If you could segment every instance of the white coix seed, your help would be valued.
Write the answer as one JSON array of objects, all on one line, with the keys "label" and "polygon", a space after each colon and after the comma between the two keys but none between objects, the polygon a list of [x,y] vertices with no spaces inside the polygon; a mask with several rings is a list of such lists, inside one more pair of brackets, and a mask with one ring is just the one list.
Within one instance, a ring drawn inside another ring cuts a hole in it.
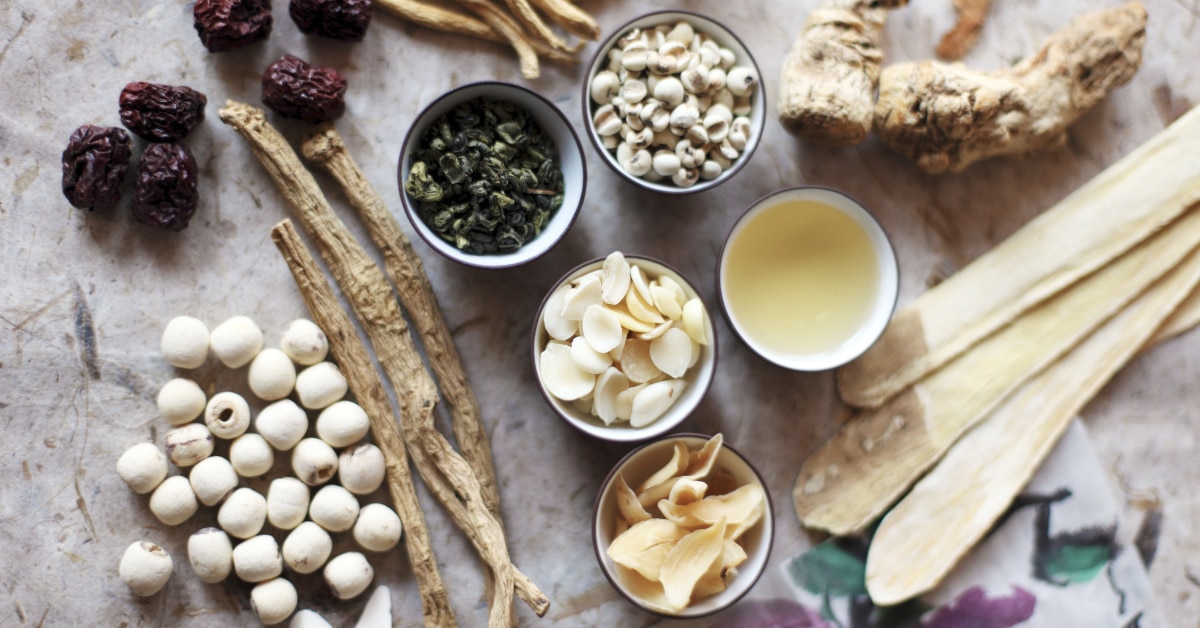
[{"label": "white coix seed", "polygon": [[622,123],[620,117],[612,104],[606,104],[597,109],[593,119],[594,126],[597,133],[602,136],[616,135],[620,131]]},{"label": "white coix seed", "polygon": [[720,47],[718,53],[720,60],[719,66],[727,71],[731,69],[736,61],[736,56],[734,52],[728,48]]},{"label": "white coix seed", "polygon": [[356,497],[343,487],[335,484],[331,484],[321,488],[312,498],[309,508],[309,518],[323,528],[330,532],[340,532],[350,529],[358,515],[359,509],[359,503]]},{"label": "white coix seed", "polygon": [[189,473],[189,481],[198,500],[205,506],[213,506],[217,504],[230,494],[238,486],[238,476],[233,466],[227,459],[219,456],[211,456],[196,464]]},{"label": "white coix seed", "polygon": [[[625,136],[625,140],[630,149],[634,151],[649,148],[654,137],[654,130],[648,127],[643,127],[641,130],[629,133]],[[618,154],[618,163],[624,163]]]},{"label": "white coix seed", "polygon": [[699,111],[695,106],[689,103],[683,103],[675,108],[671,113],[670,122],[670,130],[677,135],[681,135],[694,125],[699,121]]},{"label": "white coix seed", "polygon": [[309,486],[317,486],[329,481],[336,474],[338,463],[337,453],[328,444],[317,438],[307,438],[300,441],[293,450],[291,463],[293,472],[296,477]]},{"label": "white coix seed", "polygon": [[149,508],[159,521],[167,525],[174,526],[181,524],[188,520],[198,509],[196,497],[187,478],[182,476],[173,476],[163,481],[152,493],[149,503]]},{"label": "white coix seed", "polygon": [[116,466],[118,474],[135,493],[144,494],[151,492],[166,478],[168,471],[167,457],[158,447],[151,443],[141,443],[132,446],[123,453],[119,458]]},{"label": "white coix seed", "polygon": [[291,530],[298,526],[304,519],[308,511],[310,500],[310,491],[307,485],[294,477],[281,477],[273,480],[269,487],[266,499],[267,511],[267,520],[275,527],[282,530]]},{"label": "white coix seed", "polygon": [[266,348],[261,351],[251,363],[248,374],[248,384],[254,394],[265,401],[275,401],[288,396],[292,391],[296,383],[297,377],[295,366],[290,357],[280,349],[274,348]]},{"label": "white coix seed", "polygon": [[633,79],[625,82],[620,88],[621,97],[628,103],[639,103],[647,96],[648,92],[647,86],[642,80]]},{"label": "white coix seed", "polygon": [[681,103],[684,99],[685,91],[682,83],[678,78],[672,77],[668,77],[658,81],[654,88],[653,94],[656,99],[663,103],[667,108],[672,109]]},{"label": "white coix seed", "polygon": [[721,175],[724,169],[715,161],[707,158],[700,168],[700,178],[704,180],[711,180],[715,179]]},{"label": "white coix seed", "polygon": [[663,149],[656,152],[653,157],[652,163],[652,167],[655,172],[665,177],[671,177],[682,167],[681,160],[672,150]]},{"label": "white coix seed", "polygon": [[322,330],[313,322],[307,319],[297,319],[291,322],[283,334],[280,341],[280,349],[296,363],[305,366],[315,364],[324,360],[328,352],[328,339]]},{"label": "white coix seed", "polygon": [[343,398],[348,390],[348,385],[344,376],[335,364],[328,362],[322,362],[306,368],[297,375],[295,389],[301,405],[309,409],[322,409]]},{"label": "white coix seed", "polygon": [[252,608],[261,623],[265,625],[274,625],[283,622],[294,612],[298,603],[298,595],[295,586],[289,581],[283,578],[277,577],[257,584],[251,591],[250,597]]},{"label": "white coix seed", "polygon": [[682,168],[671,177],[672,182],[678,187],[684,188],[693,186],[699,180],[699,172],[697,168],[693,167]]},{"label": "white coix seed", "polygon": [[201,581],[207,583],[214,583],[222,581],[227,578],[232,569],[232,542],[224,531],[214,527],[208,527],[200,530],[190,536],[187,545],[188,557],[193,570]]},{"label": "white coix seed", "polygon": [[201,387],[192,380],[181,378],[175,378],[166,383],[159,392],[156,401],[159,413],[171,426],[179,426],[192,422],[204,411],[206,403],[206,396]]},{"label": "white coix seed", "polygon": [[616,149],[620,141],[617,136],[605,136],[601,138],[601,143],[604,148],[611,151]]},{"label": "white coix seed", "polygon": [[239,437],[231,443],[229,453],[231,463],[238,475],[247,478],[255,478],[266,474],[274,464],[274,453],[271,447],[263,437],[256,433],[246,433]]},{"label": "white coix seed", "polygon": [[139,541],[128,546],[122,556],[118,569],[118,576],[136,596],[146,597],[159,592],[169,580],[173,567],[173,562],[169,554],[159,545],[146,541]]},{"label": "white coix seed", "polygon": [[238,368],[247,364],[256,356],[263,347],[264,342],[263,333],[253,320],[245,316],[235,316],[225,321],[212,330],[210,337],[210,347],[215,356],[226,366],[230,368]]},{"label": "white coix seed", "polygon": [[709,87],[709,83],[710,69],[701,63],[692,68],[685,70],[681,74],[680,79],[685,89],[689,92],[697,94],[703,93],[707,91]]},{"label": "white coix seed", "polygon": [[252,537],[260,532],[266,518],[266,500],[262,495],[248,487],[242,487],[230,494],[220,508],[217,517],[218,525],[225,531],[235,538],[244,539]]},{"label": "white coix seed", "polygon": [[179,467],[185,467],[193,465],[212,454],[214,447],[214,442],[212,434],[204,424],[192,423],[168,431],[164,437],[166,453],[172,462]]},{"label": "white coix seed", "polygon": [[328,532],[312,521],[304,521],[288,534],[282,545],[282,553],[283,559],[291,569],[301,574],[307,574],[312,573],[324,566],[332,551],[332,540]]},{"label": "white coix seed", "polygon": [[249,407],[246,401],[241,395],[231,392],[220,392],[213,396],[207,403],[204,416],[206,425],[211,433],[218,438],[227,439],[233,439],[245,433],[250,426],[251,420]]},{"label": "white coix seed", "polygon": [[267,406],[260,411],[254,421],[255,430],[276,450],[285,451],[292,449],[305,435],[309,426],[309,420],[306,411],[290,399],[283,399]]},{"label": "white coix seed", "polygon": [[739,66],[728,71],[726,82],[726,88],[735,96],[743,96],[748,94],[757,84],[758,79],[756,74],[753,69],[743,66]]},{"label": "white coix seed", "polygon": [[622,88],[617,74],[612,71],[606,70],[597,74],[592,80],[590,87],[590,94],[592,99],[596,102],[602,105],[609,104],[613,96]]},{"label": "white coix seed", "polygon": [[626,171],[635,176],[643,176],[650,172],[652,165],[652,157],[650,151],[645,149],[641,149],[632,154],[634,155],[621,165]]},{"label": "white coix seed", "polygon": [[247,539],[236,545],[232,551],[233,568],[239,579],[249,583],[258,583],[278,577],[282,573],[283,563],[278,543],[273,536],[265,534]]},{"label": "white coix seed", "polygon": [[356,541],[363,549],[374,552],[385,552],[395,547],[401,537],[403,528],[399,516],[390,508],[383,504],[373,503],[362,507],[353,528],[353,536]]},{"label": "white coix seed", "polygon": [[667,41],[676,42],[680,43],[686,46],[692,44],[695,38],[695,32],[693,27],[687,22],[679,22],[673,26],[666,36]]},{"label": "white coix seed", "polygon": [[181,368],[192,369],[203,365],[207,358],[210,337],[208,328],[203,322],[196,318],[185,316],[180,316],[172,319],[165,328],[161,340],[160,349],[164,358],[169,364]]},{"label": "white coix seed", "polygon": [[365,443],[348,449],[339,454],[338,477],[342,486],[352,493],[359,495],[371,493],[380,487],[385,479],[386,469],[385,459],[381,450],[373,444]]},{"label": "white coix seed", "polygon": [[373,570],[364,555],[358,552],[347,552],[331,559],[325,567],[324,572],[324,577],[334,596],[341,600],[351,599],[361,594],[370,584],[374,576]]}]

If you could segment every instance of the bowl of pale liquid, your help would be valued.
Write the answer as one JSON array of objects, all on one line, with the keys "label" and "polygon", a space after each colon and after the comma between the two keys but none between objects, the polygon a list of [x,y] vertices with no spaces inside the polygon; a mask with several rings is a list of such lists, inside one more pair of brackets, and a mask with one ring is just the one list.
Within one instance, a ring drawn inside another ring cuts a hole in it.
[{"label": "bowl of pale liquid", "polygon": [[897,261],[889,239],[874,217],[859,202],[836,190],[817,187],[799,187],[776,192],[754,203],[736,222],[723,248],[717,273],[722,307],[733,330],[751,349],[765,359],[785,368],[801,371],[821,371],[841,366],[865,352],[880,337],[895,308],[899,285]]}]

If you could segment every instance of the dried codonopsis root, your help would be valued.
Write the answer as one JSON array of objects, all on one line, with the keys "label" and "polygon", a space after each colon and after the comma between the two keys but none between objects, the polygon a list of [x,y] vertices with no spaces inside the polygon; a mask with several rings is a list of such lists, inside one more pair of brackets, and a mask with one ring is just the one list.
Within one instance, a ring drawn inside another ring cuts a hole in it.
[{"label": "dried codonopsis root", "polygon": [[953,28],[945,34],[939,43],[935,53],[939,58],[949,61],[959,60],[969,51],[976,41],[982,29],[983,24],[992,0],[953,0],[957,16],[957,21]]},{"label": "dried codonopsis root", "polygon": [[828,145],[851,145],[863,141],[871,131],[875,95],[883,56],[878,44],[888,8],[906,5],[908,0],[825,0],[809,17],[784,60],[780,85],[779,118],[786,130],[802,139]]},{"label": "dried codonopsis root", "polygon": [[1010,69],[984,73],[933,61],[890,66],[881,75],[879,98],[875,108],[874,131],[889,147],[914,160],[921,169],[929,173],[958,172],[978,160],[1001,155],[1019,154],[1060,145],[1066,140],[1066,128],[1114,89],[1128,81],[1141,64],[1147,14],[1142,4],[1134,2],[1119,8],[1085,14],[1051,36],[1038,52]]}]

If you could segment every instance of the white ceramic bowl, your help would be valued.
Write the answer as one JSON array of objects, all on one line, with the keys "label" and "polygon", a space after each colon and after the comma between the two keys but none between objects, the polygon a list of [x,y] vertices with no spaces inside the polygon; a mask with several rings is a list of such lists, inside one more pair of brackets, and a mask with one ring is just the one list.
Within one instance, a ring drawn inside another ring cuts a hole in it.
[{"label": "white ceramic bowl", "polygon": [[698,434],[675,434],[646,444],[629,453],[616,464],[602,483],[594,508],[592,530],[595,553],[603,573],[617,591],[632,603],[646,611],[667,617],[686,618],[702,617],[726,609],[744,596],[755,584],[767,565],[774,536],[773,509],[770,497],[759,473],[743,455],[724,443],[718,456],[715,469],[723,469],[733,476],[738,486],[753,483],[762,487],[766,502],[766,511],[761,520],[742,536],[742,544],[748,558],[738,568],[738,573],[725,590],[713,596],[696,601],[677,614],[668,613],[647,604],[624,585],[607,550],[615,537],[613,530],[619,514],[616,495],[617,477],[620,473],[629,485],[635,487],[664,465],[671,459],[676,441],[683,441],[690,451],[699,449],[710,437]]},{"label": "white ceramic bowl", "polygon": [[[765,127],[767,104],[763,78],[758,66],[746,45],[730,30],[715,20],[694,12],[679,10],[666,10],[645,14],[613,30],[610,36],[598,46],[596,54],[589,66],[583,89],[584,125],[593,146],[608,166],[624,179],[644,189],[669,194],[688,194],[710,189],[730,179],[745,166],[758,146]],[[691,187],[678,187],[670,181],[654,182],[629,174],[618,162],[614,151],[606,149],[592,122],[598,105],[590,98],[591,79],[608,65],[608,51],[614,47],[617,41],[633,28],[645,29],[664,24],[674,24],[681,21],[690,22],[696,31],[707,33],[719,44],[730,49],[736,56],[736,66],[748,66],[753,68],[759,79],[754,89],[753,106],[750,117],[752,133],[743,152],[731,167],[712,180],[701,180]]]},{"label": "white ceramic bowl", "polygon": [[[769,195],[755,202],[735,223],[723,247],[718,268],[719,291],[723,310],[734,332],[756,353],[765,359],[785,368],[800,371],[820,371],[838,367],[861,355],[878,339],[889,322],[897,303],[899,282],[898,263],[888,237],[874,217],[858,202],[844,193],[827,188],[811,186],[786,189]],[[874,254],[878,280],[873,299],[862,323],[835,347],[823,351],[807,353],[787,352],[748,332],[745,325],[744,316],[729,297],[728,259],[731,246],[749,225],[767,209],[791,200],[818,202],[832,207],[852,219],[865,233]]]},{"label": "white ceramic bowl", "polygon": [[[698,360],[682,377],[688,384],[680,396],[656,421],[636,429],[626,422],[619,422],[606,426],[599,418],[575,408],[572,404],[554,397],[542,383],[540,355],[551,339],[543,323],[543,312],[551,294],[559,287],[587,273],[602,268],[604,257],[584,263],[567,273],[557,281],[539,306],[532,334],[532,356],[539,389],[547,402],[560,418],[584,433],[603,440],[617,442],[641,442],[661,435],[676,427],[689,416],[705,395],[712,381],[715,371],[717,349],[712,320],[712,310],[705,304],[709,344],[702,346]],[[636,255],[625,255],[629,263],[638,265],[652,278],[662,275],[668,276],[680,285],[688,299],[699,296],[692,283],[672,268],[656,260]]]},{"label": "white ceramic bowl", "polygon": [[[398,167],[399,190],[405,213],[417,234],[433,249],[447,258],[471,266],[483,268],[508,268],[526,263],[544,254],[559,242],[574,222],[582,206],[586,187],[586,163],[581,143],[571,124],[556,106],[541,96],[523,87],[503,82],[480,82],[462,86],[446,93],[425,108],[410,127],[402,146]],[[480,97],[510,102],[527,110],[556,144],[564,185],[564,201],[553,214],[539,235],[513,252],[486,254],[467,253],[439,237],[418,215],[414,200],[405,192],[405,182],[412,164],[412,155],[426,129],[441,116],[460,104]]]}]

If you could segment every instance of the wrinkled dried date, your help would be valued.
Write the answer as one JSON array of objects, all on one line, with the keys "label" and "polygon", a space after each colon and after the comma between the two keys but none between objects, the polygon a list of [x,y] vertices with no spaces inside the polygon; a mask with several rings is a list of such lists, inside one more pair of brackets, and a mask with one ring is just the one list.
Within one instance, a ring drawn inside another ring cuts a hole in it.
[{"label": "wrinkled dried date", "polygon": [[127,128],[142,138],[152,142],[175,142],[187,136],[194,127],[204,120],[204,110],[208,100],[204,94],[185,86],[175,86],[142,82],[128,83],[120,94],[119,103],[120,119]]},{"label": "wrinkled dried date", "polygon": [[289,14],[301,32],[344,41],[361,41],[364,37],[372,16],[372,0],[291,0],[289,7]]},{"label": "wrinkled dried date", "polygon": [[318,123],[338,119],[345,111],[344,95],[347,87],[347,80],[333,68],[312,65],[294,56],[287,55],[267,68],[262,77],[263,103],[284,117],[300,119],[310,123]]},{"label": "wrinkled dried date", "polygon": [[132,208],[134,217],[137,221],[148,225],[177,232],[187,227],[196,209],[198,201],[197,184],[197,165],[190,151],[180,144],[158,143],[147,146],[139,162]]},{"label": "wrinkled dried date", "polygon": [[221,52],[235,49],[268,38],[272,29],[273,22],[270,0],[197,0],[194,7],[194,26],[204,46],[211,52]]},{"label": "wrinkled dried date", "polygon": [[62,152],[62,190],[70,204],[79,209],[111,208],[119,204],[122,186],[131,158],[131,141],[128,133],[117,127],[102,127],[90,125],[83,125],[76,129],[70,137],[67,148]]}]

